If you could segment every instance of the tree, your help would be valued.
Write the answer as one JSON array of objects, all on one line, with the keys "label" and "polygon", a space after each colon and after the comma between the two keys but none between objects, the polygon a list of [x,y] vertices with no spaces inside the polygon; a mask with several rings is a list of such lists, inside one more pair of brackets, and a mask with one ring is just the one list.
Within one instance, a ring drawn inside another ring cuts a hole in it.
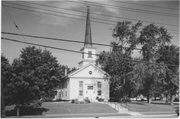
[{"label": "tree", "polygon": [[[137,92],[136,82],[133,82],[130,77],[129,79],[128,73],[131,71],[134,64],[134,63],[126,59],[132,59],[131,56],[133,49],[136,48],[136,42],[137,36],[136,34],[139,28],[142,24],[143,23],[139,22],[136,24],[131,26],[131,22],[129,21],[124,21],[122,22],[118,22],[116,26],[113,30],[113,34],[111,35],[117,40],[110,43],[112,46],[112,52],[101,52],[98,60],[97,61],[102,67],[103,71],[104,70],[111,75],[110,88],[110,96],[117,97],[119,100],[119,98],[130,97],[131,93],[134,92],[134,93]],[[129,46],[126,48],[124,48],[124,46]]]},{"label": "tree", "polygon": [[[179,47],[178,47],[174,45],[167,45],[165,46],[160,48],[158,52],[159,52],[160,56],[158,60],[156,61],[160,63],[161,63],[161,62],[165,64],[165,65],[167,64],[171,64],[166,66],[166,77],[164,79],[164,91],[167,95],[170,94],[171,100],[171,105],[173,105],[174,97],[174,96],[177,92],[179,88],[179,72],[178,68],[179,64]],[[172,65],[178,65],[176,66],[170,66]]]},{"label": "tree", "polygon": [[111,75],[110,82],[110,96],[112,97],[116,97],[118,99],[122,98],[129,97],[130,92],[134,91],[133,90],[133,87],[131,86],[131,82],[126,75],[127,73],[131,71],[132,67],[132,62],[127,61],[122,58],[125,57],[126,54],[121,52],[122,51],[115,51],[115,49],[114,48],[112,52],[101,52],[97,61],[101,66],[101,68],[109,74]]},{"label": "tree", "polygon": [[[155,24],[151,24],[146,26],[145,26],[140,33],[141,33],[140,37],[138,38],[138,42],[141,46],[142,44],[142,51],[143,61],[146,61],[150,63],[156,63],[156,61],[159,57],[159,54],[158,50],[165,45],[169,43],[170,43],[171,38],[172,38],[164,27],[160,27],[153,25]],[[151,103],[151,101],[150,99],[154,94],[155,93],[154,90],[151,90],[151,85],[154,86],[156,85],[156,80],[155,82],[154,74],[158,75],[155,77],[159,77],[161,73],[155,72],[152,74],[148,70],[149,74],[150,75],[146,75],[148,76],[143,79],[146,80],[145,86],[146,84],[146,90],[144,90],[148,95],[148,102]],[[154,69],[150,69],[155,71],[157,71]],[[158,79],[160,80],[162,78]]]},{"label": "tree", "polygon": [[44,96],[48,96],[51,95],[55,88],[59,85],[61,77],[63,76],[61,68],[56,59],[51,53],[47,50],[46,49],[42,51],[39,47],[39,49],[33,46],[28,46],[30,47],[23,48],[21,51],[20,57],[14,60],[12,64],[12,72],[13,78],[10,84],[13,84],[12,91],[11,89],[12,95],[12,103],[16,105],[16,107],[23,106],[36,106],[34,107],[40,106],[39,100]]},{"label": "tree", "polygon": [[[172,38],[164,27],[160,27],[153,25],[155,24],[150,24],[144,27],[139,33],[140,35],[138,36],[139,27],[142,26],[142,22],[139,21],[139,22],[134,25],[131,25],[131,22],[127,21],[122,21],[124,22],[118,22],[114,29],[113,30],[113,37],[118,38],[118,42],[120,42],[122,47],[128,46],[125,51],[129,51],[129,55],[138,45],[141,45],[142,47],[142,52],[141,50],[142,56],[142,61],[145,61],[151,63],[156,63],[156,61],[159,57],[158,50],[159,49],[163,46],[168,43],[170,43],[171,38]],[[147,95],[148,99],[149,104],[151,100],[150,99],[155,92],[151,89],[155,89],[156,88],[151,88],[155,86],[157,82],[155,77],[163,77],[160,75],[164,74],[161,72],[164,67],[159,68],[159,66],[151,65],[147,63],[148,64],[140,64],[140,66],[145,65],[144,68],[140,68],[136,70],[145,70],[143,71],[144,73],[142,79],[143,80],[139,79],[141,81],[143,81],[143,83],[139,83],[144,85],[143,88],[144,86],[143,90],[144,94],[149,94]],[[132,74],[137,75],[136,73],[130,73],[132,76]],[[157,72],[156,68],[160,69],[158,71],[157,73],[156,70]],[[160,82],[162,81],[157,81]]]},{"label": "tree", "polygon": [[10,94],[11,90],[10,89],[11,85],[8,84],[11,82],[11,67],[7,58],[2,54],[1,55],[1,97],[2,95],[1,100],[1,117],[3,117],[4,119],[5,115],[5,106],[9,104],[10,104],[12,96],[11,98],[11,92]]}]

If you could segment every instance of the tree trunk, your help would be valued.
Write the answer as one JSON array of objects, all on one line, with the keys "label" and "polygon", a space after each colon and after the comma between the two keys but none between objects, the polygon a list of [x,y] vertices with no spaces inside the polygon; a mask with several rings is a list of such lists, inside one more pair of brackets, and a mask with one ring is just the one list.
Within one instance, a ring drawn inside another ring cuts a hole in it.
[{"label": "tree trunk", "polygon": [[168,103],[168,94],[164,94],[166,95],[166,103]]},{"label": "tree trunk", "polygon": [[171,94],[170,101],[170,105],[173,105],[174,100],[174,96],[175,95]]},{"label": "tree trunk", "polygon": [[16,106],[17,112],[17,117],[19,117],[19,105]]},{"label": "tree trunk", "polygon": [[151,104],[151,98],[149,94],[147,97],[148,104]]}]

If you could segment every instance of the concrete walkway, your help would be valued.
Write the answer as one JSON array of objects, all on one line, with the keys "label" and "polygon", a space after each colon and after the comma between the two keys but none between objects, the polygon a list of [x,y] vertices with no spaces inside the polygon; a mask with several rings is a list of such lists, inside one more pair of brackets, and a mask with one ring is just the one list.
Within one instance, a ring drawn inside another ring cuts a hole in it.
[{"label": "concrete walkway", "polygon": [[107,102],[109,103],[105,103],[107,104],[111,107],[117,110],[119,114],[128,114],[134,116],[142,116],[144,115],[138,112],[129,111],[127,108],[122,107],[119,103],[113,102]]}]

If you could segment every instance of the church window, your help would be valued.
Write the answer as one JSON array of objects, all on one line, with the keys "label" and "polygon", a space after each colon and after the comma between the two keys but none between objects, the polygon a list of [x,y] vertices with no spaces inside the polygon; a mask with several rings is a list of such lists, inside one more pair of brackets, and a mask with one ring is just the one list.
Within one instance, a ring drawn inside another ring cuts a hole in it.
[{"label": "church window", "polygon": [[88,58],[92,58],[92,51],[88,51]]},{"label": "church window", "polygon": [[93,90],[93,86],[88,86],[87,89],[89,90]]},{"label": "church window", "polygon": [[101,90],[98,90],[98,96],[101,96]]},{"label": "church window", "polygon": [[101,82],[97,82],[97,90],[98,88],[97,92],[98,96],[101,96],[102,92],[102,83]]},{"label": "church window", "polygon": [[79,96],[83,96],[83,81],[79,81]]},{"label": "church window", "polygon": [[101,89],[101,82],[98,82],[98,89]]},{"label": "church window", "polygon": [[84,51],[82,54],[82,59],[84,59]]},{"label": "church window", "polygon": [[92,71],[89,71],[90,76],[92,73]]}]

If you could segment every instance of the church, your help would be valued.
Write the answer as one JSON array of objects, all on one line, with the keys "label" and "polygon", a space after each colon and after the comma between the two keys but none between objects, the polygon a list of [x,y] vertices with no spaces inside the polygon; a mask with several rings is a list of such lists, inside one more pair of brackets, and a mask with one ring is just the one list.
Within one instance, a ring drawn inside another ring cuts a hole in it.
[{"label": "church", "polygon": [[77,64],[79,64],[79,68],[76,70],[68,74],[66,74],[61,83],[59,87],[56,91],[57,91],[57,95],[56,93],[55,98],[57,101],[58,99],[63,100],[71,100],[79,98],[77,97],[81,97],[85,98],[88,97],[92,102],[95,101],[97,101],[96,98],[102,98],[106,101],[110,100],[109,99],[110,88],[109,81],[109,75],[104,71],[98,67],[96,65],[96,49],[97,48],[93,47],[91,35],[90,15],[89,5],[88,7],[87,5],[87,10],[86,27],[85,34],[84,47],[81,49],[80,50],[82,53],[82,58],[80,62]]}]

